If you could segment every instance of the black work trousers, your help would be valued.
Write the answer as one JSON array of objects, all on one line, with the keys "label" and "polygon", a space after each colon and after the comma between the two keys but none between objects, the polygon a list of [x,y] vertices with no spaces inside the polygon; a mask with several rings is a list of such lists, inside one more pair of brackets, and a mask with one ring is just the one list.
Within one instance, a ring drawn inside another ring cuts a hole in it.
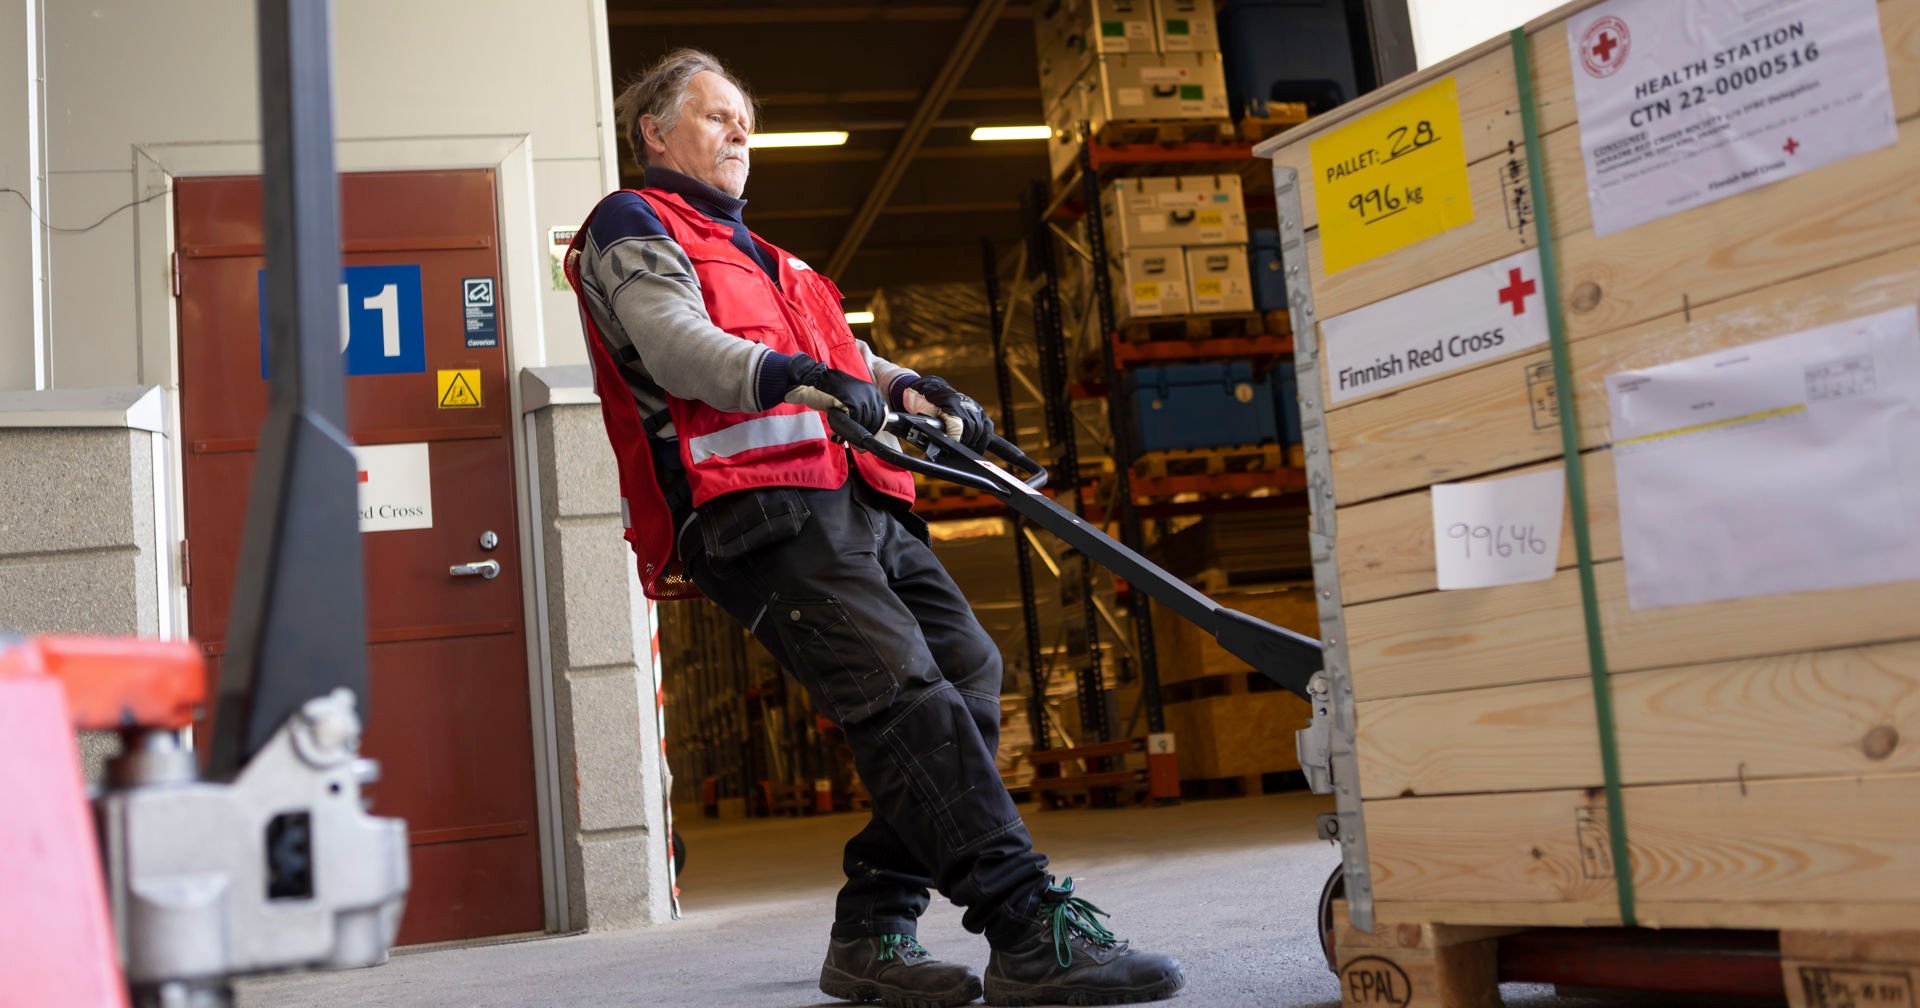
[{"label": "black work trousers", "polygon": [[1002,663],[998,650],[931,549],[902,522],[918,521],[855,477],[837,490],[778,489],[740,492],[708,503],[681,536],[680,549],[690,576],[703,593],[749,628],[843,731],[873,803],[873,817],[845,848],[846,883],[836,900],[835,938],[914,932],[933,887],[964,908],[962,925],[999,946],[1029,930],[1034,902],[1046,884],[1045,865],[996,769]]}]

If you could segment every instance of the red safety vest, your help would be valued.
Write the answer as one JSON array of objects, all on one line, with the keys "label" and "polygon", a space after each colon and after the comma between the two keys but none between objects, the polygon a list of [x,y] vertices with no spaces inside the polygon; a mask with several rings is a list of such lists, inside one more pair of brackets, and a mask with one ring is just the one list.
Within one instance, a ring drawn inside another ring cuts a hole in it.
[{"label": "red safety vest", "polygon": [[[805,353],[831,367],[871,381],[872,373],[843,315],[842,296],[836,285],[800,260],[752,234],[753,240],[780,264],[778,287],[760,266],[731,242],[731,228],[695,211],[679,196],[659,189],[629,190],[644,199],[692,262],[711,322],[720,329],[786,354]],[[847,450],[833,441],[820,411],[786,402],[759,413],[726,413],[700,401],[666,396],[695,507],[726,493],[769,487],[837,488],[848,480]],[[682,574],[670,512],[655,477],[649,440],[639,408],[591,317],[579,274],[578,257],[592,220],[592,215],[579,227],[565,260],[565,272],[576,293],[606,428],[617,459],[627,537],[637,555],[641,580],[648,597],[663,600],[698,597],[698,590]],[[868,485],[911,506],[915,497],[911,475],[866,453],[855,453],[857,470]]]}]

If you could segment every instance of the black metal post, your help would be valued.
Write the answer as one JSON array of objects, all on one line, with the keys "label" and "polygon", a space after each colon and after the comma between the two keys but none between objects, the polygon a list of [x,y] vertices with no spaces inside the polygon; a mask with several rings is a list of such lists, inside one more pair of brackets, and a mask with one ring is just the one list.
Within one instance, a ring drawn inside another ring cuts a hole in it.
[{"label": "black metal post", "polygon": [[[1143,526],[1130,487],[1131,465],[1136,456],[1130,403],[1123,378],[1115,363],[1112,341],[1118,330],[1108,267],[1099,179],[1092,165],[1090,144],[1083,144],[1080,153],[1088,251],[1092,259],[1091,278],[1100,325],[1101,353],[1106,378],[1110,431],[1114,457],[1122,543],[1136,552],[1144,548]],[[1152,602],[1145,594],[1131,591],[1130,609],[1134,626],[1138,666],[1149,733],[1165,731],[1152,620]]]},{"label": "black metal post", "polygon": [[[1050,432],[1061,449],[1058,478],[1065,479],[1072,488],[1073,511],[1084,516],[1087,510],[1071,413],[1070,372],[1061,315],[1058,272],[1051,239],[1042,210],[1049,203],[1043,182],[1034,184],[1027,197],[1030,262],[1039,269],[1043,282],[1035,294],[1036,340],[1042,362],[1042,374]],[[1098,617],[1092,592],[1092,563],[1083,553],[1071,573],[1063,566],[1062,581],[1077,586],[1087,652],[1076,670],[1078,698],[1083,731],[1092,731],[1099,742],[1109,740],[1110,732],[1098,639]]]},{"label": "black metal post", "polygon": [[260,434],[231,618],[231,647],[223,665],[210,751],[210,775],[220,779],[234,776],[303,703],[343,685],[355,692],[363,719],[367,715],[365,607],[354,456],[347,436],[337,308],[341,263],[330,83],[330,0],[259,0],[257,7],[263,147],[262,175],[270,392],[269,412]]},{"label": "black metal post", "polygon": [[[1011,518],[1022,609],[1022,617],[1029,684],[1029,715],[1033,750],[1050,749],[1050,735],[1045,716],[1045,677],[1042,671],[1041,644],[1030,546],[1024,534],[1025,520],[1016,514]],[[1017,440],[1016,412],[1013,405],[1010,366],[1003,337],[1003,316],[996,260],[991,240],[983,238],[981,243],[986,286],[989,330],[995,367],[996,389],[1001,405],[1001,434],[1009,440]]]}]

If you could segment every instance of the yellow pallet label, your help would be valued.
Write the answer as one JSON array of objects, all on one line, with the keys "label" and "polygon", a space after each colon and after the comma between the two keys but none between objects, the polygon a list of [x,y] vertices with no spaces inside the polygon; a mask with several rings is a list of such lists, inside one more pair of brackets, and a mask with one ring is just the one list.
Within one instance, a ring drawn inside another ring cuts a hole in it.
[{"label": "yellow pallet label", "polygon": [[1311,142],[1310,159],[1314,176],[1324,270],[1327,275],[1387,254],[1473,220],[1473,211],[1455,80],[1450,76]]}]

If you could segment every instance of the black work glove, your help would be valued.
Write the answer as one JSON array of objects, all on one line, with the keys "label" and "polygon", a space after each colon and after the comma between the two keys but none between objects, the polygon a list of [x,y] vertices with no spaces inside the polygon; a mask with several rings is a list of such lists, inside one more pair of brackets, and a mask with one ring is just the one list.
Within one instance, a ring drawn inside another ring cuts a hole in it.
[{"label": "black work glove", "polygon": [[903,405],[908,411],[929,415],[925,409],[916,409],[917,404],[907,397],[914,392],[942,416],[959,420],[961,431],[955,436],[967,447],[976,452],[984,452],[994,432],[993,423],[976,401],[958,391],[942,378],[935,376],[923,376],[910,383],[902,395]]},{"label": "black work glove", "polygon": [[816,361],[805,353],[797,353],[788,360],[788,376],[795,389],[786,395],[786,400],[820,408],[817,398],[806,395],[801,389],[817,390],[838,401],[852,419],[870,432],[878,433],[884,426],[888,410],[884,397],[873,383]]}]

